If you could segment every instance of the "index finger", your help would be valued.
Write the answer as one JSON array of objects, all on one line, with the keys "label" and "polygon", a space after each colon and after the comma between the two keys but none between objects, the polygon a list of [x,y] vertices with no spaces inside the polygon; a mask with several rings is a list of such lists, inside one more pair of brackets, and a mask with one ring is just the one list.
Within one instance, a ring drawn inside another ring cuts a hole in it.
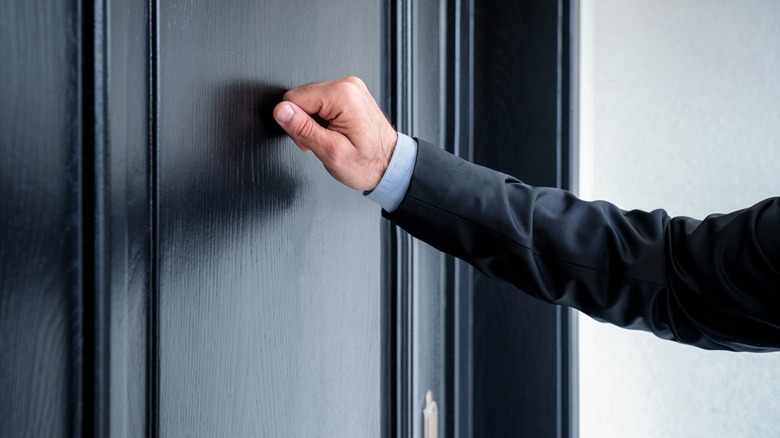
[{"label": "index finger", "polygon": [[369,92],[360,78],[352,77],[347,77],[334,80],[304,85],[287,91],[283,99],[294,103],[309,114],[316,114],[325,120],[332,121],[341,115],[354,109],[359,104],[361,95]]}]

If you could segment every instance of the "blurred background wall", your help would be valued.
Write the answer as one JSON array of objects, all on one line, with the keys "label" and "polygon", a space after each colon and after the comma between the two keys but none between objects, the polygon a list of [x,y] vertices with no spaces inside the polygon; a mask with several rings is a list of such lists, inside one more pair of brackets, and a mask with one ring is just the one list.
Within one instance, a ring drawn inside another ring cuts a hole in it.
[{"label": "blurred background wall", "polygon": [[[580,195],[587,199],[606,199],[625,209],[665,209],[671,214],[704,218],[707,214],[733,211],[780,193],[780,2],[769,0],[680,0],[585,0],[581,2],[580,77]],[[657,339],[650,334],[620,330],[582,316],[580,320],[580,429],[582,437],[712,437],[775,436],[780,427],[780,354],[739,354],[704,351]]]}]

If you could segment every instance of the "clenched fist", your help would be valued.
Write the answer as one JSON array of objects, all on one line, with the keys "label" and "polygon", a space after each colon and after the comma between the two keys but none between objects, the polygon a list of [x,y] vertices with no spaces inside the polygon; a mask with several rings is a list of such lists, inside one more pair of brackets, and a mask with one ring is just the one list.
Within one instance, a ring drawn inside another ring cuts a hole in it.
[{"label": "clenched fist", "polygon": [[[397,134],[362,81],[355,77],[347,77],[336,80],[305,85],[288,91],[274,110],[274,118],[302,151],[312,151],[334,178],[351,188],[366,191],[373,190],[382,178],[390,160],[397,140]],[[326,122],[323,127],[311,116],[316,115]]]}]

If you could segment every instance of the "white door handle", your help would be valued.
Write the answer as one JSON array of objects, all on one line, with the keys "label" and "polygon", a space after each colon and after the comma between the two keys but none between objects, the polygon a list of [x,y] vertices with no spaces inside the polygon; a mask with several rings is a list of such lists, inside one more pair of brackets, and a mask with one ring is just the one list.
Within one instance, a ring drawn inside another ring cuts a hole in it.
[{"label": "white door handle", "polygon": [[426,406],[423,411],[424,419],[424,438],[438,438],[438,409],[436,401],[433,398],[433,393],[429,390],[426,394]]}]

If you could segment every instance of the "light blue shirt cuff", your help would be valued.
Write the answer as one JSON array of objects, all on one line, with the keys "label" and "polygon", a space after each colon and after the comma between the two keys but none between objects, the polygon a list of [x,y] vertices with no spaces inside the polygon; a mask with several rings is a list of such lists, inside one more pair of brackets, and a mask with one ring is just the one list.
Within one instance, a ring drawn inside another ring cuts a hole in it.
[{"label": "light blue shirt cuff", "polygon": [[404,197],[409,186],[416,161],[417,151],[417,142],[412,138],[398,132],[398,139],[392,156],[388,166],[381,180],[374,190],[365,193],[365,196],[379,204],[382,208],[388,212],[392,212],[397,209]]}]

